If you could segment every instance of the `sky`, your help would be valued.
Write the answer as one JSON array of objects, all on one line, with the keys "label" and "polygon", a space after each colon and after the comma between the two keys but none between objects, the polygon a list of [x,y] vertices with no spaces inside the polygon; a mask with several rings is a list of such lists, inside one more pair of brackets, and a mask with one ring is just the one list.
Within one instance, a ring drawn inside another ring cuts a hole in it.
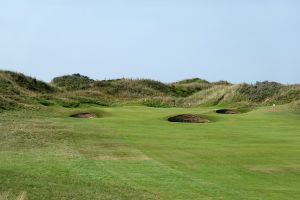
[{"label": "sky", "polygon": [[270,80],[285,83],[300,83],[300,0],[104,0],[0,0],[0,69],[10,70],[24,73],[45,81],[50,81],[53,77],[68,74],[79,73],[95,79],[128,78],[149,78],[166,82],[170,82],[187,78],[198,77],[206,79],[210,81],[227,80],[234,83],[243,82],[252,83],[256,81]]}]

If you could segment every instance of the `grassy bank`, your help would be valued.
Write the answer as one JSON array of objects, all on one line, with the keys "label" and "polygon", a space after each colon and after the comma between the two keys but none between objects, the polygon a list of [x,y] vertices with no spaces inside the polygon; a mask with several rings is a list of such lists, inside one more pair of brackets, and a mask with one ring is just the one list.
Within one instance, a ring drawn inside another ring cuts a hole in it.
[{"label": "grassy bank", "polygon": [[214,106],[223,105],[237,107],[250,107],[263,106],[275,104],[286,104],[300,100],[300,84],[288,85],[266,81],[253,84],[232,84],[225,81],[211,82],[198,78],[188,79],[172,83],[163,83],[158,81],[146,79],[125,79],[127,78],[108,80],[94,80],[86,76],[78,74],[68,75],[54,78],[50,83],[46,83],[20,73],[0,70],[0,112],[4,110],[37,109],[44,106],[59,106],[69,108],[74,108],[79,107],[83,104],[90,104],[104,106],[137,105],[144,105],[150,107],[181,107]]}]

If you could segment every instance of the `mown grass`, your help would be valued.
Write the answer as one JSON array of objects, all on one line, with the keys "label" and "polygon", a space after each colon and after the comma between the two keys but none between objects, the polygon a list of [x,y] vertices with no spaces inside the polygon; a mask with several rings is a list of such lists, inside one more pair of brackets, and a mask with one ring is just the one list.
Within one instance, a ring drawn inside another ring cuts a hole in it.
[{"label": "mown grass", "polygon": [[[35,200],[46,199],[186,199],[240,200],[244,199],[281,200],[300,199],[300,193],[300,122],[300,112],[289,106],[264,107],[241,114],[235,115],[218,115],[214,111],[218,107],[180,108],[152,108],[140,106],[106,107],[82,105],[78,108],[66,108],[55,106],[45,107],[37,111],[24,110],[4,112],[0,114],[0,194],[9,193],[13,200],[25,191],[26,198]],[[184,113],[190,113],[206,115],[211,119],[212,123],[202,124],[191,124],[171,123],[166,121],[167,117]],[[70,114],[84,111],[97,113],[99,117],[92,119],[79,119],[69,118]]]}]

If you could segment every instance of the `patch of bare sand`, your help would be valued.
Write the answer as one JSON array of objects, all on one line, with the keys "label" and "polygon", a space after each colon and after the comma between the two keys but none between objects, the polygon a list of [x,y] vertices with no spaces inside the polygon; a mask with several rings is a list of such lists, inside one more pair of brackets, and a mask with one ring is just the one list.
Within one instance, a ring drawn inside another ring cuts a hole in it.
[{"label": "patch of bare sand", "polygon": [[168,121],[172,122],[176,122],[191,123],[208,123],[209,121],[209,120],[203,117],[193,114],[180,114],[182,115],[178,115],[168,118]]},{"label": "patch of bare sand", "polygon": [[69,117],[82,118],[95,118],[98,116],[96,114],[92,113],[76,113],[78,114],[74,114]]}]

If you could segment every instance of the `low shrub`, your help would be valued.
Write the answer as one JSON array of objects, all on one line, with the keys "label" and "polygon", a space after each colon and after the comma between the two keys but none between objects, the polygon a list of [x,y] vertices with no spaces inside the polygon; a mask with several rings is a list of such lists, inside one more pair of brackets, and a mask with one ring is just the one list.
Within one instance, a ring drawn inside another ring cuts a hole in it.
[{"label": "low shrub", "polygon": [[73,74],[71,75],[67,75],[54,78],[51,82],[54,85],[63,88],[67,90],[80,90],[90,88],[92,83],[94,82],[94,80],[89,78],[89,77],[78,74]]}]

